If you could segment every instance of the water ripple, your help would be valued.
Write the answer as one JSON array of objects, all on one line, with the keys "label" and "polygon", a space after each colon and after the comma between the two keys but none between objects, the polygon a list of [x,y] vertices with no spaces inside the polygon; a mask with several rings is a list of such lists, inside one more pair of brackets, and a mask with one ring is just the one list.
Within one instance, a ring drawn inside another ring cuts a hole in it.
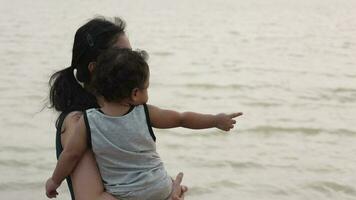
[{"label": "water ripple", "polygon": [[25,182],[14,181],[10,182],[0,183],[0,191],[9,190],[23,190],[24,188],[29,189],[39,189],[44,187],[44,183],[39,181],[40,182]]},{"label": "water ripple", "polygon": [[150,53],[150,54],[161,57],[171,56],[175,54],[174,53],[165,51],[161,51],[163,52],[154,52]]},{"label": "water ripple", "polygon": [[349,194],[349,195],[356,196],[356,191],[353,186],[342,184],[330,181],[316,181],[305,185],[304,188],[309,189],[315,190],[319,192],[326,193],[333,193],[335,192]]},{"label": "water ripple", "polygon": [[228,165],[234,168],[241,169],[248,169],[255,168],[260,169],[265,167],[261,164],[254,162],[250,162],[252,161],[247,162],[231,161],[225,161]]},{"label": "water ripple", "polygon": [[322,133],[337,134],[343,134],[356,136],[356,132],[355,130],[343,129],[335,129],[333,130],[320,128],[300,127],[285,127],[271,126],[265,125],[267,126],[258,126],[254,128],[242,130],[239,132],[256,133],[270,134],[281,133],[300,133],[309,135],[313,135]]}]

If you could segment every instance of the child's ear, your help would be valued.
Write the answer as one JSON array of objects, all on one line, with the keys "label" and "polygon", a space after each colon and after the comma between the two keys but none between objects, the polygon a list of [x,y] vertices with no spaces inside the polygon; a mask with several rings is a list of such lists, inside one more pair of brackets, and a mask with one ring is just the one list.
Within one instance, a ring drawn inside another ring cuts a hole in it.
[{"label": "child's ear", "polygon": [[134,101],[136,101],[138,96],[139,89],[138,88],[134,88],[131,93],[131,99]]},{"label": "child's ear", "polygon": [[90,62],[88,65],[88,69],[91,74],[94,70],[96,66],[96,62]]}]

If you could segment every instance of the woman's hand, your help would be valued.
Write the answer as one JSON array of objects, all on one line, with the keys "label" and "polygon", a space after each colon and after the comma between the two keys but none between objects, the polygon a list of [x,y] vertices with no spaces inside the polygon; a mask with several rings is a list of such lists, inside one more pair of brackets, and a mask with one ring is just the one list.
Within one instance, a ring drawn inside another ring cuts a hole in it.
[{"label": "woman's hand", "polygon": [[233,128],[234,128],[234,124],[236,124],[236,120],[234,120],[232,119],[242,115],[244,113],[240,112],[236,112],[238,113],[227,114],[223,113],[215,115],[216,128],[226,131],[228,131]]},{"label": "woman's hand", "polygon": [[46,196],[49,198],[56,198],[57,194],[58,196],[57,188],[61,185],[56,183],[55,183],[52,178],[49,178],[46,183],[45,190],[46,188]]},{"label": "woman's hand", "polygon": [[184,200],[184,193],[188,191],[188,190],[187,186],[181,185],[182,180],[183,176],[183,174],[181,171],[176,177],[176,178],[173,182],[173,187],[171,196],[170,200]]}]

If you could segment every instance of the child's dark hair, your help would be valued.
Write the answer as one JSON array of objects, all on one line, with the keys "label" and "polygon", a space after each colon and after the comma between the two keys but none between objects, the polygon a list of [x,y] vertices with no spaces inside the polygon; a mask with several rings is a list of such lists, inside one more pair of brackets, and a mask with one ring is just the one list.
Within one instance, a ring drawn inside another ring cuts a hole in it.
[{"label": "child's dark hair", "polygon": [[117,101],[131,97],[132,92],[134,88],[144,89],[144,88],[149,76],[149,68],[146,62],[147,57],[147,53],[144,51],[135,51],[128,49],[123,49],[113,48],[106,51],[98,57],[97,65],[93,73],[93,77],[91,87],[94,93],[98,95],[103,96],[108,102]]},{"label": "child's dark hair", "polygon": [[[93,107],[97,107],[97,102],[95,96],[82,87],[78,82],[79,81],[83,83],[85,88],[90,81],[91,76],[88,67],[89,63],[95,61],[100,53],[104,50],[112,47],[121,35],[125,34],[125,22],[119,18],[114,18],[114,23],[103,18],[94,18],[79,28],[75,35],[72,53],[72,57],[71,66],[57,72],[52,75],[49,81],[50,88],[49,99],[49,107],[61,112],[81,111]],[[76,78],[74,75],[74,69],[76,69]]]}]

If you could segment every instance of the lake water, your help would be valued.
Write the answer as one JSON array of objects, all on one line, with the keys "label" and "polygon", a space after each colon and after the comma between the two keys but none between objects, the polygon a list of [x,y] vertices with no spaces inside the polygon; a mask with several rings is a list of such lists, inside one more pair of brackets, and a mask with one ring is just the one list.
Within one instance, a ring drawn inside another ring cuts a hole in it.
[{"label": "lake water", "polygon": [[[185,172],[184,182],[190,189],[185,199],[195,200],[208,199],[212,200],[229,199],[257,200],[356,199],[356,13],[356,0],[248,0],[198,0],[146,1],[142,0],[72,1],[39,0],[27,1],[15,0],[9,1],[1,0],[0,13],[0,111],[0,199],[12,200],[17,199],[37,200],[46,198],[44,194],[44,182],[55,167],[54,124],[57,114],[47,109],[42,110],[48,93],[47,81],[53,72],[69,65],[74,34],[77,28],[95,15],[120,16],[127,20],[129,37],[133,47],[147,50],[150,54],[151,82],[149,103],[165,108],[212,113],[241,111],[245,114],[238,119],[237,127],[227,134],[216,129],[194,131],[180,128],[168,130],[156,130],[158,150],[171,176],[181,171]],[[63,183],[58,199],[69,199],[67,188]]]}]

